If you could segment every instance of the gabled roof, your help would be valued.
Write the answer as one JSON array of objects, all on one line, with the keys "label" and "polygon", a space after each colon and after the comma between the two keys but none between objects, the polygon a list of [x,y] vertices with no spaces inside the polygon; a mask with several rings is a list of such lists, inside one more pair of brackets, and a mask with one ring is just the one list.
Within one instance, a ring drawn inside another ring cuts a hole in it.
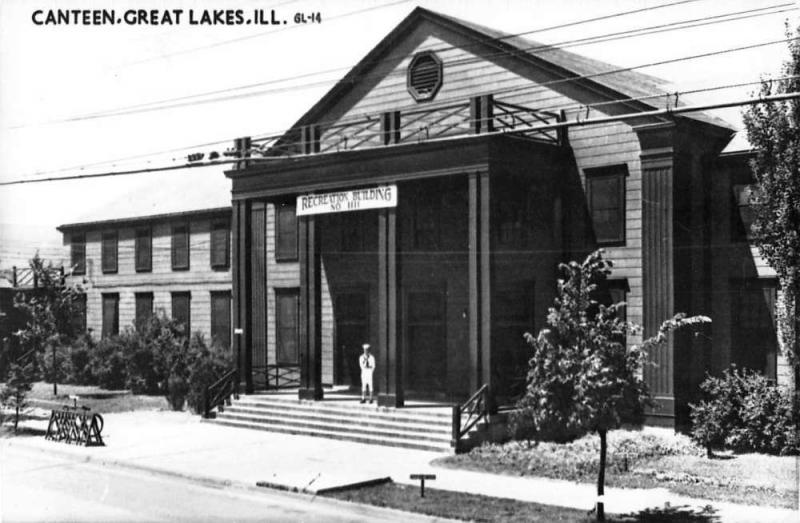
[{"label": "gabled roof", "polygon": [[[632,70],[604,73],[622,68],[544,44],[422,8],[417,7],[386,36],[327,93],[306,113],[299,119],[293,127],[312,124],[320,120],[326,111],[355,86],[361,77],[383,57],[418,24],[427,21],[460,33],[473,40],[485,43],[556,73],[565,78],[590,76],[574,80],[592,90],[602,92],[611,99],[622,100],[646,96],[659,95],[644,101],[629,101],[631,112],[665,108],[667,103],[673,103],[672,96],[676,90],[665,80]],[[733,125],[717,117],[701,112],[694,112],[675,117],[699,121],[729,130],[736,130]],[[688,101],[680,97],[678,106],[689,105]]]}]

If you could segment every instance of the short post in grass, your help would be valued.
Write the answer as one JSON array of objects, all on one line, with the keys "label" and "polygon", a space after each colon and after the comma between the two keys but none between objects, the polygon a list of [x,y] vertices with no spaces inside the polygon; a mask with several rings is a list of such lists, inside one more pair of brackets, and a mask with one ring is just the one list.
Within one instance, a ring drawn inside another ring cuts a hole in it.
[{"label": "short post in grass", "polygon": [[425,497],[425,480],[435,480],[437,475],[431,474],[411,474],[409,479],[416,480],[420,480],[420,497]]}]

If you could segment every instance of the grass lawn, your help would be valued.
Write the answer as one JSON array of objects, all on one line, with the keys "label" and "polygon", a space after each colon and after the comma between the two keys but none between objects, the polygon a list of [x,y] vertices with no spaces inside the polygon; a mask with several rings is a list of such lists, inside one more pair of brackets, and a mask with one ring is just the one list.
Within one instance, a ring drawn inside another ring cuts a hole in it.
[{"label": "grass lawn", "polygon": [[110,391],[93,386],[66,385],[58,384],[58,396],[53,397],[53,388],[52,383],[36,382],[28,396],[31,401],[31,406],[38,407],[48,410],[66,404],[72,405],[73,403],[69,396],[78,396],[78,405],[84,405],[100,413],[126,412],[136,410],[166,410],[170,407],[165,397],[161,396],[135,395],[131,394],[127,391]]},{"label": "grass lawn", "polygon": [[[576,522],[585,523],[595,521],[594,514],[590,515],[585,511],[508,499],[426,488],[424,498],[420,497],[418,487],[389,482],[384,484],[330,493],[325,496],[348,501],[392,508],[439,517],[482,522],[498,521],[514,523]],[[662,508],[635,514],[617,515],[607,515],[607,521],[613,523],[641,521],[670,522],[707,522],[714,521],[712,513],[697,511],[682,507]]]},{"label": "grass lawn", "polygon": [[[693,497],[750,504],[792,508],[797,506],[798,458],[790,456],[772,456],[756,454],[738,455],[728,454],[715,459],[706,459],[704,450],[694,445],[687,437],[662,429],[646,429],[642,431],[615,431],[609,434],[609,453],[606,474],[607,486],[645,488],[663,487],[677,493]],[[505,474],[538,476],[592,483],[596,482],[599,453],[599,440],[594,434],[568,444],[512,442],[501,445],[487,445],[474,449],[471,453],[441,458],[435,462],[439,466],[461,468]]]}]

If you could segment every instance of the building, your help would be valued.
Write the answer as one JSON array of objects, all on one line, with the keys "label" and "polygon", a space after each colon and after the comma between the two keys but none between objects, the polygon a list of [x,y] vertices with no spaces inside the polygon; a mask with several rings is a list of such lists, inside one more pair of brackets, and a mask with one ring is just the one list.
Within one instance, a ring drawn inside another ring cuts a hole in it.
[{"label": "building", "polygon": [[63,235],[63,242],[70,252],[70,269],[67,284],[82,286],[85,292],[85,327],[97,338],[116,335],[125,327],[133,327],[136,321],[161,311],[183,323],[188,332],[200,332],[208,339],[229,347],[231,340],[231,282],[230,207],[217,208],[146,216],[67,224],[57,227]]},{"label": "building", "polygon": [[[774,294],[774,274],[760,262],[742,234],[742,186],[749,183],[745,155],[720,155],[735,133],[730,125],[703,112],[669,114],[674,92],[664,81],[419,8],[400,23],[284,135],[235,141],[241,161],[226,173],[233,186],[233,298],[234,348],[248,391],[272,384],[273,371],[296,372],[302,398],[323,399],[325,385],[358,383],[356,360],[362,343],[371,343],[378,362],[376,381],[381,405],[401,406],[409,395],[460,401],[486,384],[494,404],[507,402],[519,391],[529,353],[521,335],[541,329],[555,294],[557,264],[603,247],[616,266],[607,287],[612,298],[627,301],[626,317],[644,327],[644,336],[655,334],[662,321],[679,312],[712,316],[713,324],[697,335],[677,334],[650,356],[655,364],[643,372],[660,407],[650,412],[650,422],[681,425],[687,422],[688,406],[706,372],[718,372],[735,362],[778,375],[774,324],[769,313]],[[605,122],[579,126],[574,121],[602,118]]]}]

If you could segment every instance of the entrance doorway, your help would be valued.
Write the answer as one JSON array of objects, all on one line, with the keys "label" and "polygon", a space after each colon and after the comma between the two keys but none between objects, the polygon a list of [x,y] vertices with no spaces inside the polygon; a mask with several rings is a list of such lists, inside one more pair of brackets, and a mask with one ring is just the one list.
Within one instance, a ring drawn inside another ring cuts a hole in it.
[{"label": "entrance doorway", "polygon": [[336,384],[349,386],[356,389],[360,389],[360,372],[358,359],[362,352],[362,344],[369,341],[369,296],[366,289],[351,289],[339,293],[335,296],[334,305],[334,310],[336,322],[335,357],[334,379]]},{"label": "entrance doorway", "polygon": [[427,289],[410,290],[405,294],[404,323],[404,334],[406,361],[406,390],[413,392],[443,394],[447,392],[447,355],[446,332],[446,294],[443,288],[432,287]]}]

